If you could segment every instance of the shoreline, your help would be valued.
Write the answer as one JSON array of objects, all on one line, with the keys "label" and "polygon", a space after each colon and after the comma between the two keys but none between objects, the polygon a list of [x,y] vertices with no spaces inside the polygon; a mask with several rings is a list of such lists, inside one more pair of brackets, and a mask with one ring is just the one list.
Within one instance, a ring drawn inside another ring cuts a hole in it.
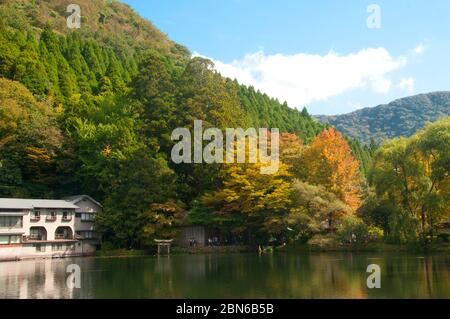
[{"label": "shoreline", "polygon": [[[281,247],[273,247],[267,251],[259,254],[262,255],[267,255],[279,253],[351,253],[411,253],[434,254],[446,253],[450,254],[450,246],[447,242],[446,244],[434,245],[427,247],[422,247],[402,245],[382,244],[369,244],[362,246],[344,246],[318,247],[305,244],[289,245]],[[0,263],[9,262],[15,262],[35,260],[47,260],[73,258],[102,258],[100,259],[114,258],[158,257],[157,253],[148,250],[140,249],[115,249],[111,250],[100,250],[91,255],[75,256],[67,256],[56,258],[46,257],[26,258],[17,260],[9,259],[1,259]],[[205,246],[203,247],[173,247],[169,256],[190,255],[230,254],[249,253],[258,254],[258,249],[251,246]],[[167,257],[167,254],[161,254],[162,257]]]},{"label": "shoreline", "polygon": [[[275,253],[331,253],[335,252],[360,253],[368,253],[372,252],[383,253],[399,252],[404,253],[450,253],[450,244],[446,243],[445,244],[433,245],[426,247],[402,245],[382,244],[369,244],[362,246],[344,246],[318,247],[305,244],[299,245],[289,245],[281,247],[274,247],[268,251],[260,254],[265,255]],[[172,247],[170,255],[199,255],[218,254],[241,253],[253,253],[258,254],[258,248],[250,246],[206,246],[202,247]],[[122,250],[99,251],[91,257],[133,257],[156,256],[158,254],[145,250],[128,250],[120,249]],[[165,253],[160,256],[167,256]]]}]

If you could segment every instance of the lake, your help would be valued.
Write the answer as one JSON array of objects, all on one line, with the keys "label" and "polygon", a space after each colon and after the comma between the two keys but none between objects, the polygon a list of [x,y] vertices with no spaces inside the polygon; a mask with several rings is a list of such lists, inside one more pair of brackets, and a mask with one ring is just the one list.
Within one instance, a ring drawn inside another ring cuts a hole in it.
[{"label": "lake", "polygon": [[[363,253],[277,253],[272,255],[244,254],[178,255],[153,257],[113,258],[75,258],[47,260],[33,260],[0,263],[0,298],[450,298],[450,256],[445,253],[439,255]],[[378,264],[381,269],[381,288],[369,289],[365,283],[369,275],[366,271],[369,264]],[[66,282],[68,276],[67,265],[77,264],[81,269],[80,288],[69,288]]]}]

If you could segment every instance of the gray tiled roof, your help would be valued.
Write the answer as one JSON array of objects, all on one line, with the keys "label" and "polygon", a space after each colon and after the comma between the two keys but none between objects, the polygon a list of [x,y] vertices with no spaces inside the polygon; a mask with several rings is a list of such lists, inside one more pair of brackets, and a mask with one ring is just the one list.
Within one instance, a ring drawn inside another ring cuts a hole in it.
[{"label": "gray tiled roof", "polygon": [[0,209],[22,209],[45,208],[49,208],[72,209],[76,209],[79,207],[68,201],[64,200],[55,200],[33,199],[0,198]]},{"label": "gray tiled roof", "polygon": [[87,195],[74,195],[76,196],[65,197],[64,199],[74,204],[76,204],[80,201],[86,199],[87,199],[94,203],[100,207],[104,207],[102,205],[91,197]]}]

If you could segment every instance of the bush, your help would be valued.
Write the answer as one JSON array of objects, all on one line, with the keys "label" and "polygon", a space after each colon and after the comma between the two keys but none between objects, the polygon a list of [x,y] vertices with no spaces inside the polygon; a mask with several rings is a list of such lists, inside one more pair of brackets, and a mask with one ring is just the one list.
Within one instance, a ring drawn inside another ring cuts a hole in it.
[{"label": "bush", "polygon": [[449,243],[450,241],[450,233],[449,233],[441,232],[443,233],[439,233],[437,236],[438,241],[442,242],[443,243]]},{"label": "bush", "polygon": [[379,242],[383,239],[384,235],[384,231],[382,228],[372,225],[371,224],[368,228],[368,240],[372,242]]},{"label": "bush", "polygon": [[114,245],[110,242],[109,241],[106,241],[102,242],[101,246],[101,250],[104,251],[111,251],[115,249]]},{"label": "bush", "polygon": [[353,216],[345,216],[342,220],[341,224],[337,227],[337,238],[339,242],[346,244],[350,243],[351,244],[355,243],[358,244],[366,243],[369,235],[368,228],[365,224],[360,218]]},{"label": "bush", "polygon": [[336,238],[332,234],[322,235],[318,234],[314,236],[306,243],[309,245],[315,248],[331,248],[335,246],[336,244]]}]

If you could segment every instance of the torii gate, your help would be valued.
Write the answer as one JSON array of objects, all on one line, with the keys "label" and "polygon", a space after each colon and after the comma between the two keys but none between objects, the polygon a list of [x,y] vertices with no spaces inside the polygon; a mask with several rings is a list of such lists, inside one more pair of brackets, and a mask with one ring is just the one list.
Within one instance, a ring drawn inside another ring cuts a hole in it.
[{"label": "torii gate", "polygon": [[157,251],[158,255],[160,255],[161,249],[161,247],[166,247],[167,249],[167,253],[169,256],[170,252],[170,247],[173,241],[173,239],[169,240],[156,239],[154,240],[157,245]]}]

